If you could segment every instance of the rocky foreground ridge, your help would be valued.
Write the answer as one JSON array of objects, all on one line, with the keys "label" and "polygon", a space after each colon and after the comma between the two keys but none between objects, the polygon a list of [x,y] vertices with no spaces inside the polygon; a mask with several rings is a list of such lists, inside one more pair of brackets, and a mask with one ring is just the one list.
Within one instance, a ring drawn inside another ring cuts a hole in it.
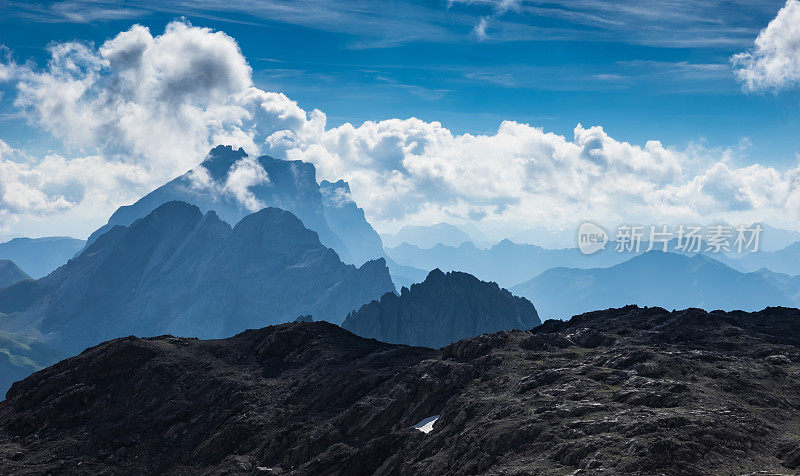
[{"label": "rocky foreground ridge", "polygon": [[[580,315],[567,322],[549,321],[530,331],[503,332],[466,339],[437,350],[388,344],[356,336],[325,322],[298,322],[243,332],[231,338],[208,341],[169,337],[117,339],[100,345],[15,383],[0,406],[0,474],[84,473],[271,474],[569,474],[747,474],[795,474],[800,461],[800,310],[771,307],[759,313],[684,311],[630,307]],[[438,415],[428,433],[411,428]]]}]

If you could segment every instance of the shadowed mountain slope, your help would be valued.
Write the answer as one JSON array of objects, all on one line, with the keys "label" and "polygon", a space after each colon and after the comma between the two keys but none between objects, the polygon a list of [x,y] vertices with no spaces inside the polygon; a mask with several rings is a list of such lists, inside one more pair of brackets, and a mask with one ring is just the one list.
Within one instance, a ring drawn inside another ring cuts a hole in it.
[{"label": "shadowed mountain slope", "polygon": [[352,310],[394,289],[383,260],[370,261],[359,268],[341,263],[335,252],[320,243],[315,232],[309,230],[291,213],[271,207],[245,217],[232,229],[212,211],[203,215],[197,207],[180,202],[168,202],[128,227],[116,226],[100,237],[80,255],[52,274],[36,282],[23,282],[0,291],[0,312],[15,313],[2,324],[9,332],[36,328],[58,348],[74,354],[105,339],[132,334],[143,336],[171,333],[184,336],[225,337],[249,328],[291,321],[300,315],[311,314],[317,319],[339,323]]},{"label": "shadowed mountain slope", "polygon": [[[235,150],[229,146],[216,146],[199,166],[151,192],[131,205],[119,207],[110,218],[108,223],[93,233],[88,240],[89,244],[116,225],[128,226],[136,220],[145,216],[159,206],[170,201],[181,201],[195,205],[204,213],[213,209],[223,221],[235,225],[244,217],[262,208],[273,207],[289,211],[301,220],[305,227],[316,232],[323,245],[336,251],[342,262],[361,265],[371,260],[383,258],[400,284],[424,279],[425,272],[408,266],[401,266],[385,256],[380,237],[366,220],[362,209],[353,201],[348,184],[343,181],[317,183],[315,165],[297,160],[282,160],[266,156],[251,158],[241,149]],[[237,174],[242,168],[261,178],[245,187],[240,186]]]}]

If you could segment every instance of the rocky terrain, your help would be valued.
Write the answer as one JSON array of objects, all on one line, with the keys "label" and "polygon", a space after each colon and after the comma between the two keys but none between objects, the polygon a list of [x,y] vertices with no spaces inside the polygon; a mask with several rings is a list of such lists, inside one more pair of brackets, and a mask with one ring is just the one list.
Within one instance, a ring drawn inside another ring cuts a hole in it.
[{"label": "rocky terrain", "polygon": [[757,313],[686,311],[631,307],[585,314],[567,322],[549,321],[532,330],[489,334],[460,341],[439,350],[388,344],[358,337],[333,325],[320,322],[300,322],[247,331],[229,339],[206,341],[165,336],[147,339],[121,338],[100,345],[15,383],[0,407],[0,474],[118,474],[168,472],[175,474],[644,474],[796,474],[800,464],[800,310],[773,307]]},{"label": "rocky terrain", "polygon": [[528,329],[541,323],[535,308],[528,300],[515,296],[495,283],[484,282],[467,273],[459,272],[444,273],[438,269],[433,269],[422,283],[414,284],[409,288],[402,288],[400,295],[388,292],[378,301],[372,301],[347,316],[342,326],[360,336],[377,339],[385,342],[438,348],[465,338],[503,330]]}]

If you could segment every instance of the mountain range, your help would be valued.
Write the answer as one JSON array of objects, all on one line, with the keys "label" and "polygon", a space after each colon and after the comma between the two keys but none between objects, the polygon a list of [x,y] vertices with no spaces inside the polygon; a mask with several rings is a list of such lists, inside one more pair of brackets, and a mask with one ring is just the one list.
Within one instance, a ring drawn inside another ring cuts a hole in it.
[{"label": "mountain range", "polygon": [[395,289],[383,259],[369,261],[358,268],[341,262],[335,252],[321,244],[316,233],[307,229],[297,217],[284,210],[267,208],[243,218],[232,228],[212,211],[203,214],[198,207],[181,202],[167,202],[128,226],[115,226],[97,238],[78,256],[48,276],[37,281],[24,281],[0,290],[0,313],[8,314],[0,323],[0,330],[12,333],[38,333],[48,345],[71,355],[107,339],[133,334],[143,336],[167,334],[212,338],[229,336],[244,329],[291,321],[299,316],[310,314],[316,319],[340,324],[350,311]]},{"label": "mountain range", "polygon": [[528,329],[541,324],[534,305],[525,299],[515,296],[495,283],[484,282],[466,273],[460,272],[445,273],[435,268],[422,283],[414,284],[409,288],[402,288],[400,295],[388,292],[378,301],[372,301],[347,316],[341,326],[360,336],[374,338],[385,342],[438,348],[462,339],[501,330]]},{"label": "mountain range", "polygon": [[612,243],[604,250],[592,255],[583,255],[577,248],[547,249],[536,245],[515,243],[507,238],[489,248],[483,250],[471,242],[465,242],[456,247],[439,244],[429,249],[424,249],[407,243],[395,248],[386,250],[388,255],[397,262],[420,269],[431,269],[438,268],[444,271],[464,271],[486,281],[493,281],[504,287],[510,287],[525,281],[548,269],[561,266],[580,267],[588,268],[610,266],[621,262],[635,255],[634,253],[617,253]]},{"label": "mountain range", "polygon": [[233,337],[211,341],[163,336],[147,339],[127,337],[104,343],[15,383],[0,406],[0,474],[267,474],[271,475],[398,474],[794,474],[800,467],[800,441],[797,437],[797,409],[800,405],[800,310],[772,308],[754,314],[629,307],[577,316],[568,322],[548,321],[535,329],[487,334],[459,341],[440,350],[389,344],[361,337],[325,322],[299,322],[246,331]]},{"label": "mountain range", "polygon": [[735,268],[744,271],[756,271],[765,267],[773,272],[791,275],[796,275],[800,274],[800,242],[796,242],[782,249],[773,251],[761,251],[740,255],[734,255],[728,256],[725,260],[726,263]]},{"label": "mountain range", "polygon": [[395,234],[382,234],[381,236],[385,247],[393,248],[404,243],[412,244],[421,248],[430,248],[438,244],[442,244],[448,246],[458,246],[462,243],[467,242],[476,242],[471,236],[456,226],[446,223],[440,223],[429,226],[409,225],[403,227]]},{"label": "mountain range", "polygon": [[778,274],[765,269],[754,273],[742,273],[721,262],[703,255],[692,256],[658,251],[652,251],[607,268],[582,269],[561,267],[547,270],[530,280],[509,289],[514,293],[534,301],[542,317],[562,319],[593,310],[610,308],[633,304],[662,307],[670,309],[694,308],[755,311],[770,306],[799,306],[800,278]]},{"label": "mountain range", "polygon": [[75,256],[85,245],[86,241],[73,238],[56,236],[56,237],[33,238],[20,237],[0,244],[0,259],[11,260],[30,276],[37,279],[45,276],[67,262],[71,258]]}]

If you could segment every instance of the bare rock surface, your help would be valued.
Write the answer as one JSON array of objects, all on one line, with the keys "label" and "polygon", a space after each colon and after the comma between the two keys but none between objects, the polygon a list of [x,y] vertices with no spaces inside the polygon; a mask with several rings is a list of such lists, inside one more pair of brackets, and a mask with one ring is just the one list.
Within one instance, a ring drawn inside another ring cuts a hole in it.
[{"label": "bare rock surface", "polygon": [[[800,461],[800,310],[773,307],[757,313],[682,311],[632,307],[579,315],[566,322],[549,321],[530,331],[505,331],[462,340],[439,350],[388,344],[357,336],[325,322],[297,322],[244,332],[228,339],[206,341],[165,336],[145,339],[130,337],[104,343],[15,383],[0,406],[0,474],[140,474],[169,472],[175,474],[719,474],[796,474]],[[428,434],[412,427],[438,414]]]}]

